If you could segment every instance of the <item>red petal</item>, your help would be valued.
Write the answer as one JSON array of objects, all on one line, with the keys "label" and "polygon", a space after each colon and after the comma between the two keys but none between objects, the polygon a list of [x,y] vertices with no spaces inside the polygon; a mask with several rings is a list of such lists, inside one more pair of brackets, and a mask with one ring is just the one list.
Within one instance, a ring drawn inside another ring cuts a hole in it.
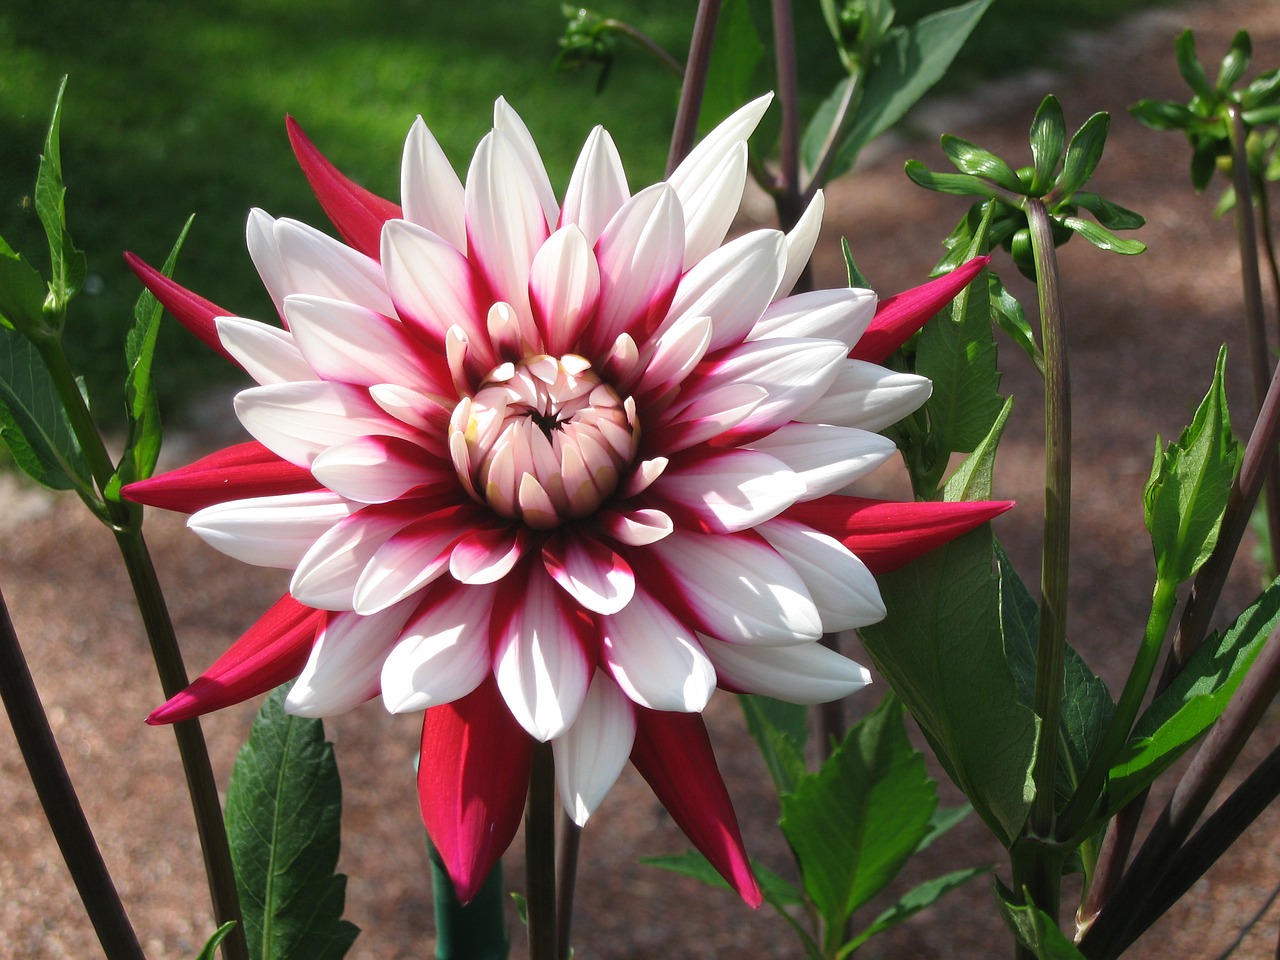
[{"label": "red petal", "polygon": [[637,709],[637,731],[631,755],[632,763],[650,785],[658,799],[687,836],[752,909],[762,904],[762,894],[750,867],[731,802],[717,766],[702,715]]},{"label": "red petal", "polygon": [[234,316],[234,314],[186,289],[130,252],[123,255],[127,264],[148,290],[152,292],[164,307],[190,331],[209,347],[232,363],[241,366],[223,346],[217,334],[215,319],[220,316]]},{"label": "red petal", "polygon": [[301,673],[327,613],[303,605],[286,594],[198,678],[147,717],[145,722],[154,725],[178,722],[238,703],[270,690]]},{"label": "red petal", "polygon": [[239,499],[296,493],[322,489],[309,470],[284,461],[258,442],[250,441],[215,452],[185,467],[145,480],[126,485],[121,492],[126,498],[143,504],[190,514],[209,505]]},{"label": "red petal", "polygon": [[877,363],[882,362],[950,301],[979,273],[987,266],[990,257],[985,256],[972,259],[946,275],[880,301],[871,324],[849,354],[851,358]]},{"label": "red petal", "polygon": [[419,798],[424,824],[445,865],[463,905],[473,899],[496,862],[510,844],[519,826],[531,771],[533,741],[512,716],[490,676],[474,692],[457,701],[428,709],[425,714],[418,779]]},{"label": "red petal", "polygon": [[862,560],[874,574],[887,573],[994,518],[1014,505],[1014,501],[896,502],[835,495],[794,505],[781,515],[802,523],[839,540]]},{"label": "red petal", "polygon": [[380,260],[380,239],[382,226],[387,220],[402,218],[402,210],[398,205],[376,195],[347,178],[316,148],[292,117],[285,117],[288,135],[296,157],[319,202],[345,242],[352,247],[375,260]]}]

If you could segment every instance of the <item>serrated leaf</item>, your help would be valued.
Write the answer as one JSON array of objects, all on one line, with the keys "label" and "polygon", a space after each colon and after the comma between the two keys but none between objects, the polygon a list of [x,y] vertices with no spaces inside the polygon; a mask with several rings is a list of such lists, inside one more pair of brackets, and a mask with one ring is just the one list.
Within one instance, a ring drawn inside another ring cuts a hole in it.
[{"label": "serrated leaf", "polygon": [[1022,189],[1022,184],[1014,170],[1002,159],[993,153],[966,140],[949,134],[944,134],[941,138],[941,147],[944,153],[961,172],[993,181],[1003,188],[1019,194]]},{"label": "serrated leaf", "polygon": [[759,695],[741,695],[739,701],[746,719],[748,731],[757,744],[779,794],[791,793],[797,782],[807,775],[804,757],[804,747],[808,734],[807,710],[804,706],[790,703]]},{"label": "serrated leaf", "polygon": [[747,0],[725,0],[721,8],[708,69],[708,74],[699,119],[699,131],[708,131],[758,92],[753,82],[757,68],[764,59],[765,49],[755,26]]},{"label": "serrated leaf", "polygon": [[45,282],[35,268],[0,238],[0,325],[30,331],[37,329],[42,321],[42,311],[46,288]]},{"label": "serrated leaf", "polygon": [[[904,30],[894,32],[888,37],[877,62],[864,78],[864,92],[845,134],[837,148],[826,179],[831,180],[850,169],[864,146],[896,123],[944,74],[990,4],[992,0],[972,0],[923,18]],[[821,106],[806,131],[804,146],[805,164],[812,169],[844,95],[844,80]]]},{"label": "serrated leaf", "polygon": [[[1000,641],[999,586],[993,571],[993,542],[989,528],[983,527],[939,548],[899,570],[877,578],[888,613],[881,623],[860,629],[864,645],[876,667],[913,714],[948,773],[997,837],[1007,846],[1023,827],[1032,797],[1031,768],[1035,749],[1036,721],[1032,711],[1021,702]],[[999,743],[992,742],[992,730],[1000,731]]]},{"label": "serrated leaf", "polygon": [[964,196],[979,196],[995,199],[1000,198],[1000,193],[984,180],[971,175],[961,174],[935,173],[918,161],[908,160],[904,167],[906,174],[914,183],[927,189],[946,194]]},{"label": "serrated leaf", "polygon": [[58,397],[54,384],[35,347],[15,330],[0,327],[0,435],[18,466],[34,480],[50,488],[64,490],[75,489],[83,496],[93,497],[93,484],[79,445]]},{"label": "serrated leaf", "polygon": [[1280,622],[1280,582],[1279,578],[1221,635],[1215,634],[1205,641],[1166,690],[1156,698],[1135,724],[1134,733],[1122,752],[1120,760],[1110,769],[1106,796],[1108,812],[1118,810],[1168,768],[1220,716],[1263,645]]},{"label": "serrated leaf", "polygon": [[1031,129],[1030,142],[1033,159],[1033,176],[1030,193],[1040,197],[1052,186],[1055,172],[1062,159],[1066,141],[1065,121],[1060,103],[1055,96],[1049,95],[1044,98],[1036,112]]},{"label": "serrated leaf", "polygon": [[1218,94],[1225,96],[1244,74],[1248,67],[1252,54],[1252,48],[1249,33],[1241,29],[1235,35],[1220,65],[1219,73],[1215,87]]},{"label": "serrated leaf", "polygon": [[937,800],[935,783],[927,777],[923,756],[912,747],[906,735],[901,702],[888,695],[874,711],[854,727],[817,773],[806,776],[792,793],[783,797],[781,826],[800,867],[805,891],[829,926],[842,924],[855,910],[882,889],[899,871],[928,831]]},{"label": "serrated leaf", "polygon": [[340,919],[345,899],[345,876],[333,873],[338,860],[341,807],[341,787],[331,745],[325,740],[321,721],[284,714],[285,686],[270,693],[253,724],[249,739],[238,753],[228,789],[226,819],[251,960],[337,960],[345,955],[359,931],[353,924]]},{"label": "serrated leaf", "polygon": [[236,921],[229,921],[219,927],[206,943],[195,960],[216,960],[217,949],[236,925]]},{"label": "serrated leaf", "polygon": [[85,255],[75,247],[67,230],[65,210],[65,186],[62,178],[60,152],[60,125],[62,104],[67,82],[65,76],[60,85],[38,170],[34,200],[35,209],[47,236],[52,266],[49,290],[59,313],[65,310],[65,304],[81,289],[86,273]]},{"label": "serrated leaf", "polygon": [[1015,903],[1012,892],[997,880],[997,898],[1004,918],[1020,943],[1025,947],[1039,960],[1086,960],[1085,956],[1062,932],[1048,915],[1033,905]]},{"label": "serrated leaf", "polygon": [[1145,125],[1156,130],[1168,131],[1188,128],[1196,118],[1190,109],[1185,104],[1172,101],[1162,100],[1144,99],[1129,107],[1129,113]]},{"label": "serrated leaf", "polygon": [[1088,211],[1105,227],[1111,230],[1129,230],[1141,228],[1146,222],[1146,218],[1135,212],[1105,199],[1096,193],[1077,190],[1072,199],[1073,203]]},{"label": "serrated leaf", "polygon": [[1124,255],[1137,255],[1146,251],[1146,245],[1139,240],[1119,238],[1102,225],[1076,217],[1069,216],[1059,219],[1061,224],[1081,236],[1099,249]]},{"label": "serrated leaf", "polygon": [[1033,331],[1020,302],[1006,289],[997,275],[993,273],[990,276],[990,293],[993,317],[996,323],[1023,351],[1032,361],[1043,376],[1044,368],[1043,354],[1035,340]]},{"label": "serrated leaf", "polygon": [[860,946],[874,936],[903,922],[922,910],[932,905],[948,893],[958,888],[976,877],[991,872],[995,866],[980,866],[955,871],[921,883],[903,896],[892,906],[880,914],[867,929],[858,934],[841,949],[839,956],[850,955]]},{"label": "serrated leaf", "polygon": [[1091,178],[1103,154],[1110,120],[1108,113],[1099,112],[1088,118],[1068,143],[1061,174],[1052,190],[1058,200],[1067,200]]},{"label": "serrated leaf", "polygon": [[[731,889],[728,883],[700,852],[689,850],[682,854],[641,858],[640,863],[695,879],[708,886],[727,890]],[[751,866],[766,900],[776,906],[798,906],[804,903],[803,893],[795,884],[753,860]]]},{"label": "serrated leaf", "polygon": [[1219,355],[1212,384],[1189,426],[1176,442],[1158,454],[1143,495],[1146,524],[1151,534],[1159,578],[1177,583],[1189,579],[1207,558],[1216,543],[1221,520],[1240,457],[1240,449],[1232,435],[1226,399],[1224,377],[1226,352],[1224,348]]},{"label": "serrated leaf", "polygon": [[1175,55],[1179,72],[1194,94],[1210,102],[1214,101],[1214,90],[1210,84],[1206,73],[1196,54],[1194,34],[1188,28],[1180,34],[1175,43]]},{"label": "serrated leaf", "polygon": [[944,487],[943,499],[948,501],[977,500],[991,499],[995,458],[999,442],[1013,406],[1013,397],[1007,398],[987,435],[950,477]]}]

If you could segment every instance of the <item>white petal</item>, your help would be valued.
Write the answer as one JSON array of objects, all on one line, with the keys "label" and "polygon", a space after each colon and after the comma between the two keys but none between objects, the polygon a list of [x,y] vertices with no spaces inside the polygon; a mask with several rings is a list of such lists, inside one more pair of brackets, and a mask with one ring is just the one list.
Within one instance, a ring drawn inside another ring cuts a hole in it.
[{"label": "white petal", "polygon": [[635,576],[629,564],[613,550],[599,541],[584,536],[568,535],[553,539],[544,546],[542,555],[545,569],[559,585],[584,608],[599,614],[613,614],[627,606],[635,593]]},{"label": "white petal", "polygon": [[256,382],[263,384],[320,379],[304,358],[290,331],[249,319],[234,317],[218,317],[215,321],[219,338],[222,344]]},{"label": "white petal", "polygon": [[283,301],[289,290],[274,231],[275,219],[259,208],[252,208],[248,216],[246,226],[246,245],[252,261],[276,307],[278,313],[283,317]]},{"label": "white petal", "polygon": [[749,383],[730,383],[697,390],[686,404],[673,407],[667,413],[671,423],[662,430],[662,449],[671,452],[687,449],[722,435],[745,421],[768,397],[768,392],[762,387]]},{"label": "white petal", "polygon": [[561,214],[561,224],[576,224],[582,231],[590,244],[594,245],[608,222],[630,196],[623,167],[616,146],[607,131],[597,125],[590,133],[576,163],[567,188]]},{"label": "white petal", "polygon": [[400,633],[400,640],[387,657],[381,670],[381,693],[385,705],[390,713],[410,712],[457,700],[473,691],[488,674],[491,662],[488,637],[489,618],[494,600],[494,589],[490,587],[459,587],[445,591],[419,608]]},{"label": "white petal", "polygon": [[792,290],[808,262],[819,236],[825,205],[825,199],[822,191],[818,190],[798,222],[787,235],[787,266],[774,298],[786,297]]},{"label": "white petal", "polygon": [[839,340],[852,349],[875,315],[877,298],[873,291],[856,288],[839,288],[807,292],[776,301],[767,309],[745,339],[756,340],[775,338],[809,338]]},{"label": "white petal", "polygon": [[699,390],[711,390],[726,384],[752,384],[767,390],[767,396],[736,428],[743,432],[770,430],[798,417],[828,390],[846,359],[847,349],[841,341],[770,339],[745,343],[720,355],[699,386]]},{"label": "white petal", "polygon": [[740,206],[748,168],[748,150],[745,142],[737,142],[721,159],[719,164],[705,181],[687,194],[680,194],[686,220],[686,243],[684,267],[687,271],[721,244]]},{"label": "white petal", "polygon": [[360,389],[342,384],[315,381],[311,382],[266,385],[241,391],[235,398],[235,409],[238,417],[249,433],[283,459],[298,465],[309,466],[318,454],[328,447],[356,437],[373,434],[409,438],[414,435],[410,428],[389,416]]},{"label": "white petal", "polygon": [[411,441],[388,437],[366,436],[335,444],[318,455],[312,465],[312,473],[324,486],[350,499],[365,503],[386,503],[400,497],[415,487],[448,481],[453,477],[452,469],[440,463]]},{"label": "white petal", "polygon": [[590,668],[578,636],[579,625],[567,614],[566,605],[570,603],[550,579],[535,566],[522,601],[515,601],[517,607],[494,634],[494,671],[499,689],[514,717],[534,738],[544,742],[560,735],[573,724],[585,699],[591,677]]},{"label": "white petal", "polygon": [[261,566],[288,568],[295,567],[317,539],[337,523],[352,513],[355,505],[328,491],[320,491],[231,501],[207,507],[195,513],[188,519],[187,526],[215,549],[240,561]]},{"label": "white petal", "polygon": [[877,365],[858,360],[845,360],[825,394],[796,417],[806,421],[838,424],[876,431],[897,422],[923,405],[931,395],[932,383],[926,377],[892,371]]},{"label": "white petal", "polygon": [[585,323],[592,319],[600,292],[600,275],[595,256],[586,238],[578,227],[570,225],[555,232],[539,250],[534,258],[530,274],[530,299],[544,337],[547,352],[555,357],[572,351]]},{"label": "white petal", "polygon": [[691,630],[674,617],[665,607],[641,590],[629,605],[618,613],[601,619],[602,654],[615,681],[630,699],[644,707],[666,711],[699,712],[705,707],[715,689],[715,672]]},{"label": "white petal", "polygon": [[653,390],[660,391],[679,385],[692,371],[702,359],[710,345],[713,326],[711,317],[691,316],[687,315],[671,324],[650,342],[651,356],[645,365],[637,391],[643,393]]},{"label": "white petal", "polygon": [[713,533],[730,533],[748,529],[779,514],[806,494],[805,483],[782,461],[765,453],[737,449],[723,451],[668,470],[653,486],[654,492],[694,511]]},{"label": "white petal", "polygon": [[308,225],[289,219],[279,219],[274,222],[273,231],[283,276],[277,308],[283,310],[283,297],[295,294],[309,294],[352,302],[386,315],[392,314],[393,310],[379,263]]},{"label": "white petal", "polygon": [[352,613],[332,614],[312,649],[308,662],[286,698],[285,711],[295,716],[320,717],[346,712],[377,695],[383,661],[397,640],[402,627],[415,606],[412,601],[373,616],[362,616]]},{"label": "white petal", "polygon": [[691,203],[716,175],[725,157],[751,136],[772,100],[772,94],[766,94],[740,108],[714,128],[683,160],[667,181],[674,187],[683,205]]},{"label": "white petal", "polygon": [[404,511],[367,510],[359,512],[334,525],[319,537],[298,563],[290,584],[290,594],[300,602],[319,609],[346,611],[354,610],[354,593],[360,574],[379,548],[387,539],[414,519],[413,515]]},{"label": "white petal", "polygon": [[786,647],[765,647],[737,645],[702,637],[703,648],[716,667],[721,683],[748,692],[757,693],[801,704],[811,704],[832,701],[852,693],[871,682],[871,676],[866,668],[816,642]]},{"label": "white petal", "polygon": [[443,576],[448,569],[451,546],[466,529],[458,522],[456,509],[447,509],[423,517],[417,522],[397,532],[383,543],[365,567],[356,585],[353,601],[354,608],[360,613],[373,613],[417,593],[428,584]]},{"label": "white petal", "polygon": [[714,324],[710,351],[738,344],[756,324],[770,303],[785,264],[785,247],[783,235],[776,230],[757,230],[720,247],[699,262],[681,278],[663,329],[685,316],[710,316]]},{"label": "white petal", "polygon": [[523,121],[513,108],[500,95],[495,102],[494,113],[494,128],[501,131],[508,136],[517,149],[521,162],[541,204],[548,228],[554,228],[559,218],[559,208],[550,182],[535,142]]},{"label": "white petal", "polygon": [[634,708],[614,683],[601,672],[597,670],[575,723],[552,743],[558,792],[565,810],[578,826],[583,826],[613,785],[628,760],[634,741],[636,722]]},{"label": "white petal", "polygon": [[822,617],[824,632],[831,633],[862,627],[882,620],[886,613],[875,579],[863,562],[838,541],[801,524],[776,518],[757,529],[791,565],[802,578]]},{"label": "white petal", "polygon": [[762,451],[779,459],[798,475],[806,489],[800,500],[812,500],[842,490],[852,482],[875,469],[893,456],[897,448],[892,440],[867,431],[847,427],[810,423],[791,423],[781,427],[768,436],[750,444],[750,449]]},{"label": "white petal", "polygon": [[456,173],[420,115],[411,127],[404,149],[401,177],[401,199],[405,219],[425,227],[445,240],[462,253],[466,252],[466,239],[463,186]]},{"label": "white petal", "polygon": [[666,513],[655,509],[646,508],[625,512],[603,511],[598,515],[601,528],[612,537],[622,543],[634,546],[644,546],[655,542],[668,536],[674,529],[673,521]]},{"label": "white petal", "polygon": [[435,372],[428,369],[416,346],[400,323],[355,304],[313,296],[291,296],[285,299],[285,312],[298,347],[319,378],[367,387],[382,383],[395,383],[424,392],[438,393],[448,389],[450,385],[441,362]]},{"label": "white petal", "polygon": [[706,535],[678,531],[650,547],[672,575],[672,583],[705,626],[705,632],[730,641],[771,645],[795,644],[819,638],[823,632],[820,615],[800,576],[775,550],[753,536],[740,534]]}]

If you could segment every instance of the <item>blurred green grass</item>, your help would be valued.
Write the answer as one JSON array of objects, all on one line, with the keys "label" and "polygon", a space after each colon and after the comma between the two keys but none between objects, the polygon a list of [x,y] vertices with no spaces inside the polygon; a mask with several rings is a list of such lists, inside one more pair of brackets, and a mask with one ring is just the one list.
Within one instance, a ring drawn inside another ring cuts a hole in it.
[{"label": "blurred green grass", "polygon": [[[72,307],[67,348],[86,377],[100,417],[115,420],[123,334],[140,288],[119,257],[127,249],[159,264],[190,212],[197,219],[179,262],[176,279],[233,312],[267,319],[272,312],[243,247],[243,224],[250,205],[317,224],[325,222],[289,151],[282,118],[290,112],[337,166],[374,191],[397,198],[400,146],[413,117],[421,112],[460,172],[491,121],[492,101],[501,93],[520,111],[538,141],[557,190],[564,186],[579,146],[592,124],[607,123],[625,159],[633,186],[661,177],[677,94],[673,78],[633,47],[621,44],[609,85],[597,95],[593,71],[555,73],[552,68],[564,22],[558,0],[492,0],[464,3],[435,0],[255,0],[12,0],[0,10],[0,234],[44,270],[43,236],[29,201],[35,170],[59,78],[70,74],[61,141],[71,235],[89,256],[90,282]],[[1095,25],[1134,8],[1129,0],[997,0],[955,68],[964,82],[1038,63],[1067,23]],[[230,373],[174,325],[162,335],[156,378],[166,412],[182,411],[182,402]],[[683,59],[694,7],[692,0],[601,0],[596,10],[634,23]],[[815,100],[834,84],[840,70],[815,1],[795,3],[807,99]],[[950,5],[955,0],[898,0],[900,23]],[[768,24],[767,0],[751,0],[759,24]]]}]

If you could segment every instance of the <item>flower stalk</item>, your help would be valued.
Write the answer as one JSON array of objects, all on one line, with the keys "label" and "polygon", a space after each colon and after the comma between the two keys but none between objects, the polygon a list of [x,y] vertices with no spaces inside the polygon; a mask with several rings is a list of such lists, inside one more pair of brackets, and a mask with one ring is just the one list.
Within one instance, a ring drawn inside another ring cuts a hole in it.
[{"label": "flower stalk", "polygon": [[529,960],[558,960],[558,947],[556,907],[555,780],[551,743],[540,743],[535,746],[530,780],[525,825],[526,894]]},{"label": "flower stalk", "polygon": [[571,931],[574,895],[582,829],[567,813],[562,812],[560,822],[559,844],[557,855],[557,869],[556,892],[557,946],[558,960],[569,960],[572,954]]},{"label": "flower stalk", "polygon": [[706,85],[717,24],[721,5],[720,0],[700,0],[695,20],[691,41],[667,163],[666,172],[669,176],[692,148]]},{"label": "flower stalk", "polygon": [[0,596],[0,695],[38,797],[107,960],[143,960],[144,955],[95,840],[59,752],[2,596]]}]

